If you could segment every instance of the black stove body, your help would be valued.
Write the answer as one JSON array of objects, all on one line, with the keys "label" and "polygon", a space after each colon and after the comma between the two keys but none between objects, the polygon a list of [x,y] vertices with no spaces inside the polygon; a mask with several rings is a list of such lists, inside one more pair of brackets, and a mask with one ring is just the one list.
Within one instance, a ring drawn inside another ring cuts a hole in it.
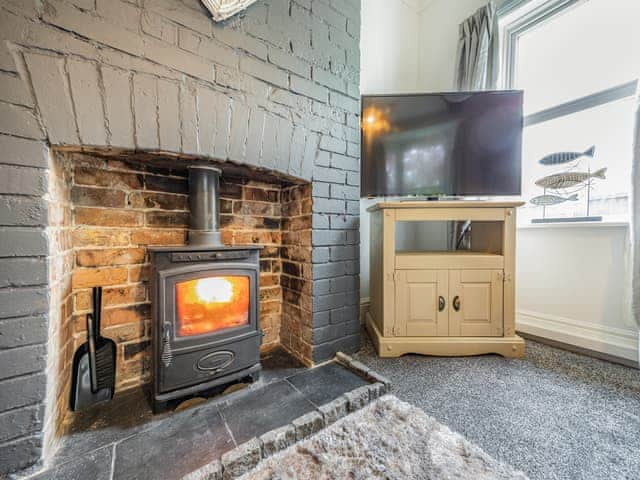
[{"label": "black stove body", "polygon": [[259,245],[233,246],[223,245],[220,240],[218,202],[219,170],[208,166],[194,166],[189,168],[189,199],[191,215],[188,245],[181,247],[149,247],[152,262],[153,366],[153,408],[160,411],[168,402],[246,377],[257,378],[261,369],[259,357],[262,334],[259,325]]},{"label": "black stove body", "polygon": [[[240,247],[187,247],[150,248],[153,266],[152,296],[153,326],[153,394],[154,408],[158,410],[169,401],[186,396],[246,377],[257,378],[261,369],[259,355],[262,334],[259,325],[259,247],[246,246]],[[224,314],[225,309],[233,311]]]}]

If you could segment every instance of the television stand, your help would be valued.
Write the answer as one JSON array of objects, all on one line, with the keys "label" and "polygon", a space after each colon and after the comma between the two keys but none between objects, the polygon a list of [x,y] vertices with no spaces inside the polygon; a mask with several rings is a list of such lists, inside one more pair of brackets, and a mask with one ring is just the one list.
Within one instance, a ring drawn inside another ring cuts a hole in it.
[{"label": "television stand", "polygon": [[[366,326],[380,357],[396,357],[409,353],[444,356],[459,356],[495,353],[507,357],[521,358],[524,354],[524,341],[515,333],[515,226],[516,208],[524,202],[504,201],[441,200],[437,202],[414,201],[378,203],[366,209],[371,213],[370,244],[371,306],[366,315]],[[439,251],[396,251],[395,235],[397,222],[416,222],[471,221],[471,250]]]}]

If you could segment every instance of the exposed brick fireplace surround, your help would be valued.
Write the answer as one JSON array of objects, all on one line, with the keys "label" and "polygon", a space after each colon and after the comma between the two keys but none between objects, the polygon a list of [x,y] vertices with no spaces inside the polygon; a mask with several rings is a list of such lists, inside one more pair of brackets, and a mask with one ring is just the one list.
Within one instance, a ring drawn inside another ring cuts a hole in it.
[{"label": "exposed brick fireplace surround", "polygon": [[340,351],[350,352],[359,348],[359,71],[360,0],[259,0],[233,19],[216,25],[198,0],[0,0],[0,323],[0,476],[45,461],[52,455],[66,426],[73,352],[85,339],[84,315],[91,309],[91,287],[103,286],[103,333],[117,344],[116,392],[150,383],[150,246],[185,245],[189,216],[187,166],[197,161],[221,168],[220,219],[223,244],[260,244],[260,326],[264,332],[263,351],[280,345],[307,365],[322,362]]}]

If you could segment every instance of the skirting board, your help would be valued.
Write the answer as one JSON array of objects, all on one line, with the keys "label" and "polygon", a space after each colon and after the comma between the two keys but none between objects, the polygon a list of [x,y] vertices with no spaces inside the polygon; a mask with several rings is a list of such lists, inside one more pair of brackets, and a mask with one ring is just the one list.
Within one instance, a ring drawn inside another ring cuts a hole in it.
[{"label": "skirting board", "polygon": [[360,302],[360,308],[359,313],[360,317],[360,324],[364,326],[366,318],[366,314],[369,310],[370,306],[370,299],[368,298],[362,298]]},{"label": "skirting board", "polygon": [[629,361],[637,365],[638,361],[638,332],[632,329],[623,329],[615,327],[605,327],[601,325],[531,311],[517,310],[516,315],[516,330],[524,334],[553,341],[558,343],[581,348],[586,352],[590,351]]},{"label": "skirting board", "polygon": [[623,358],[603,353],[569,344],[530,334],[519,331],[516,332],[524,339],[536,342],[563,350],[598,359],[636,369],[640,369],[640,362],[636,362]]}]

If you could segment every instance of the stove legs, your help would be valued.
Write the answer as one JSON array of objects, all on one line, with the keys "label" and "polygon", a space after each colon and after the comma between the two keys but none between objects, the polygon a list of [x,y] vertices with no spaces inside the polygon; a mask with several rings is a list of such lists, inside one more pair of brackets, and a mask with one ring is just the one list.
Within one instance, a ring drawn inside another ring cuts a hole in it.
[{"label": "stove legs", "polygon": [[260,363],[255,363],[254,365],[237,372],[221,377],[215,378],[210,381],[170,392],[151,394],[150,403],[154,414],[163,412],[174,409],[180,403],[190,398],[197,397],[204,397],[208,398],[218,396],[231,385],[240,382],[248,381],[255,383],[260,379],[261,367]]},{"label": "stove legs", "polygon": [[154,415],[160,414],[173,409],[175,402],[176,401],[152,401],[152,411]]}]

